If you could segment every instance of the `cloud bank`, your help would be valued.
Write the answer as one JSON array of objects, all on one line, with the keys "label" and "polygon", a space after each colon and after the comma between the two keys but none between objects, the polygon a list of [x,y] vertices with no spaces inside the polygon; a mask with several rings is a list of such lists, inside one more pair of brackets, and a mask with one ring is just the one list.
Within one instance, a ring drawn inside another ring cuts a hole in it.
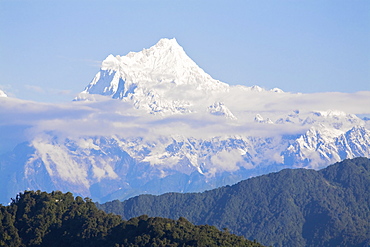
[{"label": "cloud bank", "polygon": [[149,139],[155,139],[161,136],[180,135],[203,139],[207,139],[217,136],[230,135],[271,136],[302,133],[310,127],[291,124],[263,124],[254,122],[254,118],[257,113],[276,122],[279,118],[287,116],[297,109],[303,117],[313,111],[336,110],[354,114],[370,114],[370,92],[344,93],[330,93],[300,94],[261,92],[250,92],[241,90],[237,87],[231,87],[228,94],[216,96],[231,110],[238,120],[230,120],[223,117],[207,114],[204,110],[208,102],[198,105],[197,113],[181,114],[166,116],[156,116],[134,108],[130,103],[98,96],[98,101],[82,101],[59,104],[40,103],[12,98],[0,98],[0,153],[11,150],[17,142],[30,140],[42,132],[54,132],[61,136],[67,137],[90,136],[110,136],[114,135],[127,138],[140,136]]}]

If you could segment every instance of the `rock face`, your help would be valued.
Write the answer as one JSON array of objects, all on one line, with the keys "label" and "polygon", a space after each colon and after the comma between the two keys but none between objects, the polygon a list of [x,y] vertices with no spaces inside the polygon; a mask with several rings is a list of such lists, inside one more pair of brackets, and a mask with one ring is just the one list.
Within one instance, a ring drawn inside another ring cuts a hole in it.
[{"label": "rock face", "polygon": [[[361,156],[370,157],[370,139],[368,123],[355,115],[336,110],[319,111],[303,109],[274,110],[270,108],[292,98],[301,97],[275,88],[269,91],[259,87],[232,86],[214,79],[195,64],[187,55],[175,39],[163,39],[151,48],[121,56],[109,55],[103,62],[100,70],[92,81],[75,100],[89,108],[96,107],[89,116],[95,116],[95,121],[82,119],[82,123],[87,130],[94,122],[100,133],[65,134],[60,131],[46,131],[34,136],[30,141],[18,145],[12,152],[2,154],[0,161],[0,184],[4,192],[0,197],[0,202],[6,203],[15,194],[25,189],[56,190],[68,191],[100,201],[123,199],[143,193],[158,194],[171,191],[181,192],[200,191],[234,183],[246,178],[289,167],[322,168],[339,160]],[[97,102],[94,106],[85,102]],[[262,106],[269,110],[262,110]]]}]

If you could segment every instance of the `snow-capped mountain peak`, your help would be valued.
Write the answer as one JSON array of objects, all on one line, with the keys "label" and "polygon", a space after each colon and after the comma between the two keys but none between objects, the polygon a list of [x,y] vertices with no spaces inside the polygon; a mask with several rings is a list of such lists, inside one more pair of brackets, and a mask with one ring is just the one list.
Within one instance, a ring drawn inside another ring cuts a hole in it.
[{"label": "snow-capped mountain peak", "polygon": [[284,91],[282,89],[278,88],[274,88],[270,90],[270,91],[278,93],[284,93]]},{"label": "snow-capped mountain peak", "polygon": [[[4,188],[0,196],[1,203],[24,189],[55,191],[59,190],[70,191],[84,197],[88,196],[101,201],[126,198],[143,193],[186,192],[200,191],[238,182],[242,179],[286,168],[301,167],[318,169],[343,159],[361,156],[370,157],[370,122],[347,112],[341,104],[333,104],[338,110],[329,110],[325,107],[327,94],[322,98],[316,96],[312,98],[297,94],[285,93],[277,88],[267,90],[258,86],[230,86],[214,79],[192,61],[175,39],[162,39],[156,45],[138,52],[131,52],[125,56],[109,55],[103,62],[100,70],[81,96],[93,100],[105,99],[99,102],[66,105],[62,107],[31,104],[23,101],[3,99],[2,119],[24,126],[29,142],[19,144],[12,152],[0,154],[0,188]],[[16,121],[14,110],[28,120]],[[370,105],[369,101],[361,99],[359,103],[365,106]],[[2,137],[3,143],[13,139]],[[25,107],[32,110],[30,114],[26,114]],[[4,124],[3,132],[11,129]],[[342,95],[338,102],[342,102],[342,97],[356,98]],[[6,95],[0,90],[0,96]]]},{"label": "snow-capped mountain peak", "polygon": [[197,66],[186,54],[183,48],[177,43],[176,39],[161,39],[158,43],[148,49],[144,49],[139,52],[131,52],[124,56],[116,56],[110,55],[103,61],[102,66],[102,70],[123,70],[128,72],[131,70],[146,69],[150,72],[159,70],[157,73],[164,70],[168,73],[170,71],[175,72],[173,73],[180,72],[179,73],[186,69]]},{"label": "snow-capped mountain peak", "polygon": [[193,103],[189,98],[202,98],[206,95],[225,92],[229,91],[229,85],[214,79],[200,68],[192,59],[188,57],[183,48],[177,43],[176,39],[161,39],[158,43],[148,49],[144,49],[139,52],[131,52],[124,56],[117,56],[109,55],[103,62],[100,70],[92,81],[76,99],[82,100],[88,94],[97,94],[104,95],[130,102],[137,108],[144,109],[151,113],[158,114],[168,114],[190,112],[195,111],[189,108]]},{"label": "snow-capped mountain peak", "polygon": [[208,109],[209,113],[215,116],[223,116],[229,119],[235,120],[237,119],[233,114],[225,105],[223,102],[215,102],[215,103],[209,106]]},{"label": "snow-capped mountain peak", "polygon": [[1,90],[0,91],[0,97],[7,97],[7,94]]}]

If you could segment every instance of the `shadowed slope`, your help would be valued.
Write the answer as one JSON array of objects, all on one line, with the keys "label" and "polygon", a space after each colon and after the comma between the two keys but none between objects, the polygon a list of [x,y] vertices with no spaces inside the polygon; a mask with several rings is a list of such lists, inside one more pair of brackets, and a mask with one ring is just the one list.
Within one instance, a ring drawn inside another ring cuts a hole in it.
[{"label": "shadowed slope", "polygon": [[275,173],[249,179],[232,186],[228,186],[201,193],[180,194],[176,193],[170,193],[159,196],[143,195],[122,202],[114,201],[99,206],[108,212],[114,212],[128,218],[143,214],[172,218],[185,217],[195,224],[210,224],[222,228],[227,227],[231,232],[242,235],[250,239],[257,239],[264,244],[276,246],[365,246],[370,243],[370,193],[369,189],[370,181],[370,161],[366,158],[358,158],[337,163],[319,171],[300,169],[288,169]]}]

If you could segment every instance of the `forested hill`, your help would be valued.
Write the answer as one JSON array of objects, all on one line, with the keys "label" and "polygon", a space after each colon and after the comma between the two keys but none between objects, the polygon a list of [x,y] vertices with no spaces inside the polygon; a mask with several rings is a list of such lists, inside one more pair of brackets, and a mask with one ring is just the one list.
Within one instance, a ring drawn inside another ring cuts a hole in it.
[{"label": "forested hill", "polygon": [[9,206],[0,206],[0,246],[46,246],[50,247],[55,246],[65,247],[72,246],[86,247],[123,246],[133,247],[138,246],[233,246],[257,247],[262,246],[256,242],[252,242],[238,236],[231,234],[227,231],[221,231],[213,226],[195,226],[184,218],[176,220],[161,218],[150,218],[145,215],[125,221],[119,216],[107,213],[98,209],[91,200],[78,197],[74,198],[71,193],[54,192],[52,193],[27,191],[18,195]]},{"label": "forested hill", "polygon": [[370,246],[370,160],[366,158],[357,158],[337,163],[319,171],[303,169],[288,169],[242,181],[235,185],[223,187],[202,193],[191,193],[187,194],[169,193],[159,196],[143,195],[121,202],[117,201],[109,202],[99,206],[107,212],[113,212],[121,215],[125,218],[129,218],[144,214],[177,219],[181,215],[195,224],[203,224],[216,225],[219,229],[227,228],[233,233],[244,236],[249,239],[256,239],[265,245],[282,246]]}]

